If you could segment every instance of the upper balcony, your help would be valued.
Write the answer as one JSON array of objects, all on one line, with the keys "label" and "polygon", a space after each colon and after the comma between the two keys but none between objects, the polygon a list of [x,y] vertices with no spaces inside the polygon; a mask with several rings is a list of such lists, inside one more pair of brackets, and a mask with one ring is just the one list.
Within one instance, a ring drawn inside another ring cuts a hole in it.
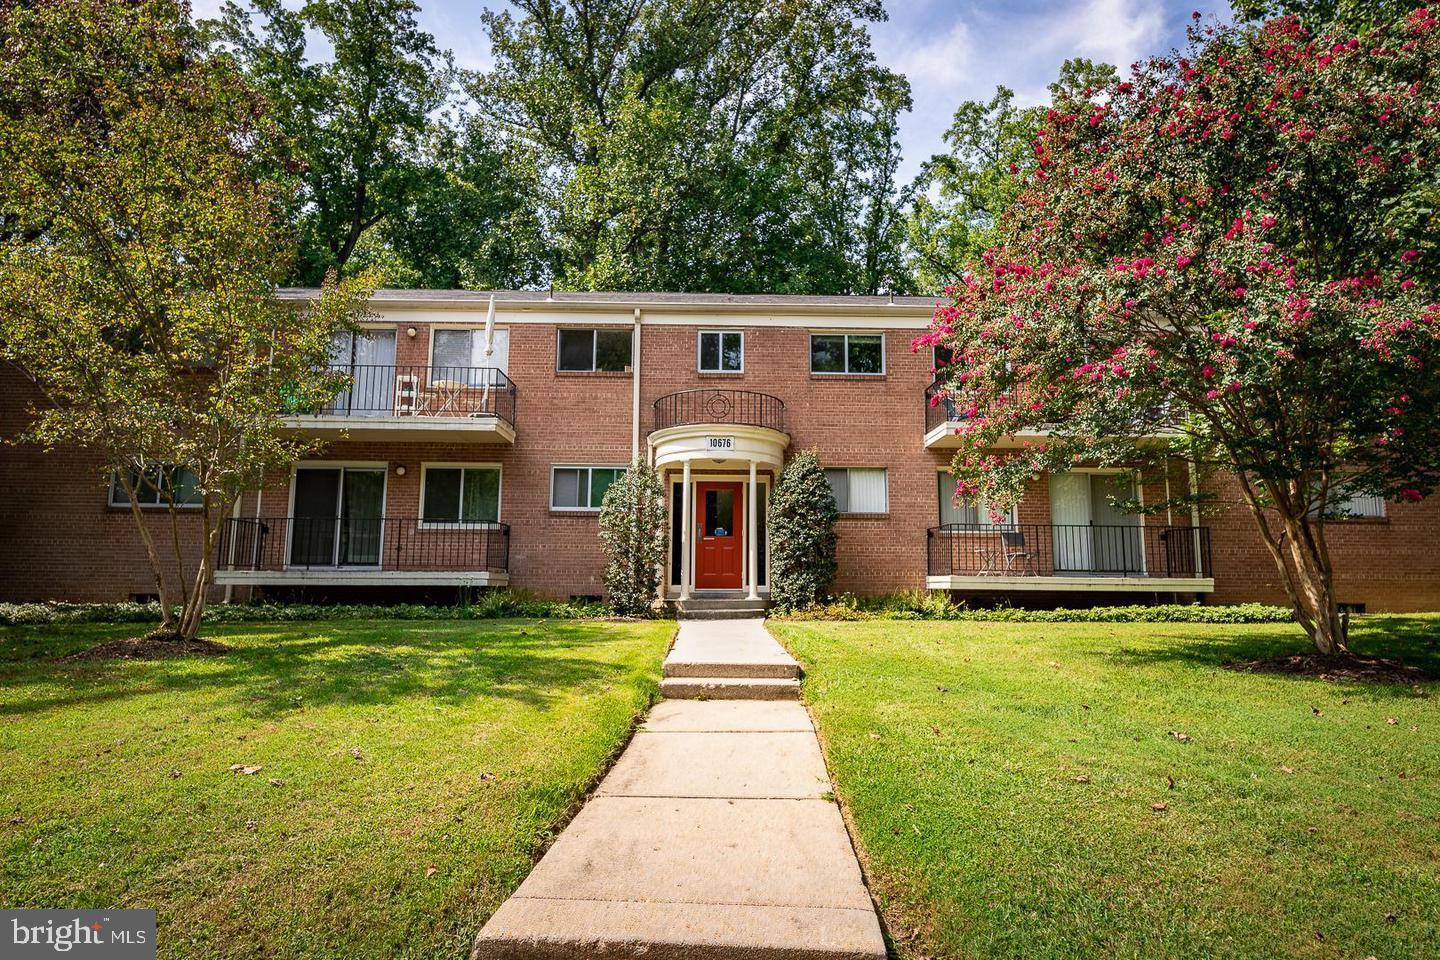
[{"label": "upper balcony", "polygon": [[789,438],[785,431],[785,403],[774,396],[751,391],[717,388],[700,388],[670,394],[656,399],[650,442],[655,449],[656,466],[677,465],[687,461],[706,461],[707,465],[719,468],[741,468],[753,464],[776,470],[781,467]]},{"label": "upper balcony", "polygon": [[[969,418],[960,410],[955,399],[948,394],[942,382],[937,379],[925,389],[925,409],[926,421],[924,445],[927,449],[955,449],[962,446],[963,438],[959,431],[960,426]],[[1041,438],[1051,435],[1047,424],[1037,428],[1021,430],[994,445],[999,448],[1014,447],[1028,439]],[[1137,441],[1157,440],[1172,436],[1177,432],[1173,427],[1137,429],[1131,438]]]},{"label": "upper balcony", "polygon": [[350,375],[350,387],[316,412],[287,411],[287,422],[294,429],[312,435],[331,436],[343,431],[350,439],[457,440],[487,443],[514,443],[516,388],[504,372],[490,367],[403,365],[337,365],[331,369]]}]

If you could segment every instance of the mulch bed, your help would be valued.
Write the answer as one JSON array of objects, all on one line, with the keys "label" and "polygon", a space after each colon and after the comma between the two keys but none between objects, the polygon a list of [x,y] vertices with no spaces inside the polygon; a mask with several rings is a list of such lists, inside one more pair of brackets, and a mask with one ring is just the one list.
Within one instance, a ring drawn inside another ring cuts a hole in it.
[{"label": "mulch bed", "polygon": [[1224,668],[1243,672],[1279,674],[1314,677],[1322,680],[1339,681],[1353,680],[1392,684],[1411,684],[1439,680],[1437,676],[1418,667],[1393,660],[1355,655],[1335,655],[1308,654],[1273,657],[1256,660],[1225,663]]},{"label": "mulch bed", "polygon": [[185,640],[163,635],[146,636],[108,641],[83,651],[60,658],[62,662],[76,662],[121,659],[148,660],[163,659],[186,656],[207,656],[222,655],[230,652],[231,648],[221,643],[201,638]]}]

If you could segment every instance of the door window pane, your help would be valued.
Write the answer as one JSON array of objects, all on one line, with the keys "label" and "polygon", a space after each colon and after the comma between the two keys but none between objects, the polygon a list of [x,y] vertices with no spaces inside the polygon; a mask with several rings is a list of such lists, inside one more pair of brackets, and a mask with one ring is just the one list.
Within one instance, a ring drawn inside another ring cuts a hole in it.
[{"label": "door window pane", "polygon": [[471,468],[463,471],[463,502],[460,519],[467,522],[499,522],[500,470],[484,468]]},{"label": "door window pane", "polygon": [[424,505],[423,520],[427,522],[454,522],[460,515],[462,473],[461,469],[449,469],[425,468]]},{"label": "door window pane", "polygon": [[848,341],[848,372],[860,374],[878,374],[883,372],[883,358],[882,337],[876,336],[849,336]]},{"label": "door window pane", "polygon": [[559,369],[563,371],[579,371],[586,372],[594,370],[595,330],[560,330],[558,334],[559,340]]},{"label": "door window pane", "polygon": [[705,494],[704,526],[703,535],[709,537],[730,537],[736,535],[733,528],[734,512],[734,491],[729,489],[707,490]]},{"label": "door window pane", "polygon": [[628,330],[599,330],[595,332],[596,342],[596,369],[602,371],[623,371],[631,365],[632,332]]},{"label": "door window pane", "polygon": [[340,564],[377,565],[380,558],[385,472],[380,470],[344,470],[341,510]]},{"label": "door window pane", "polygon": [[845,373],[845,337],[841,335],[811,335],[811,372],[830,373]]}]

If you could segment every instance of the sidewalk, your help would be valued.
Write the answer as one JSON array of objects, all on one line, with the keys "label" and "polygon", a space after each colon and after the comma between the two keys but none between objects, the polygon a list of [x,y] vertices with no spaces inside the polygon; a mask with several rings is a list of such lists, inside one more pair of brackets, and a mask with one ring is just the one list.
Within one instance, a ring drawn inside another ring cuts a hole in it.
[{"label": "sidewalk", "polygon": [[[657,705],[594,796],[512,896],[492,917],[475,942],[475,958],[645,957],[654,960],[743,957],[806,960],[880,960],[886,956],[883,937],[838,808],[827,796],[831,787],[809,715],[798,701],[747,699],[666,700]],[[667,661],[666,677],[753,678],[773,684],[780,666],[793,678],[799,669],[758,620],[681,622],[679,638]]]}]

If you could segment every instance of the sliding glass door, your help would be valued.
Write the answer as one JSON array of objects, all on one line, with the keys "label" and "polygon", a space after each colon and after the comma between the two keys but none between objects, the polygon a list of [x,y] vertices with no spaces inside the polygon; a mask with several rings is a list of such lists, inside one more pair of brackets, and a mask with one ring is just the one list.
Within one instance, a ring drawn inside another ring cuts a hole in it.
[{"label": "sliding glass door", "polygon": [[294,485],[294,512],[290,534],[290,564],[296,566],[374,566],[379,564],[383,542],[383,514],[386,470],[378,468],[322,467],[296,469]]},{"label": "sliding glass door", "polygon": [[396,338],[394,330],[365,330],[336,334],[331,346],[332,366],[349,374],[352,379],[351,386],[337,398],[330,413],[352,416],[388,416],[394,414]]}]

